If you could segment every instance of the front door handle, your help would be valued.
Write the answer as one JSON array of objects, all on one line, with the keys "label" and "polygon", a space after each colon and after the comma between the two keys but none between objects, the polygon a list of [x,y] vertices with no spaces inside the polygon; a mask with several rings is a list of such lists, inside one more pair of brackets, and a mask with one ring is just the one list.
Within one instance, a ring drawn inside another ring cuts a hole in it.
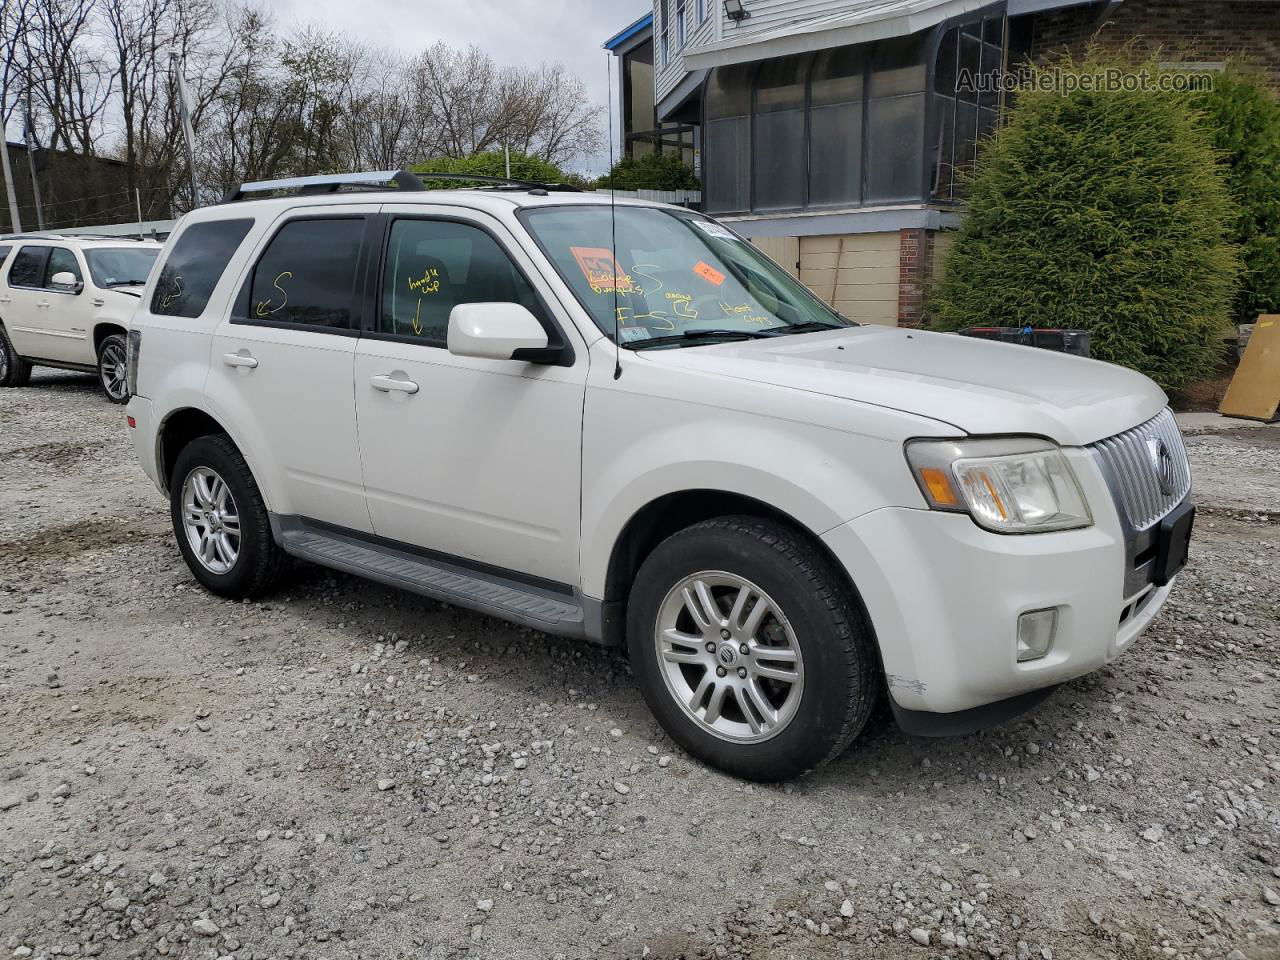
[{"label": "front door handle", "polygon": [[224,354],[223,359],[224,364],[230,367],[254,369],[258,367],[259,363],[257,359],[249,355],[238,353]]},{"label": "front door handle", "polygon": [[419,385],[412,381],[398,379],[385,375],[372,376],[370,383],[374,388],[384,393],[399,392],[411,395],[419,393]]},{"label": "front door handle", "polygon": [[42,309],[46,309],[50,307],[50,303],[47,301],[42,301],[37,303],[37,308]]}]

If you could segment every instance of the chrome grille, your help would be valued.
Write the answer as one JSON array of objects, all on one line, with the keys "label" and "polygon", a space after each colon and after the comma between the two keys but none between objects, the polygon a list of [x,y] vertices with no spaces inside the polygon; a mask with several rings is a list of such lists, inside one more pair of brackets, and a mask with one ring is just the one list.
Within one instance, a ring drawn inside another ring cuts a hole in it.
[{"label": "chrome grille", "polygon": [[[1137,531],[1145,530],[1165,516],[1189,494],[1192,481],[1186,448],[1172,411],[1167,408],[1153,419],[1131,430],[1092,445],[1094,451],[1107,469],[1116,493],[1132,528]],[[1166,475],[1162,479],[1159,450],[1167,451]]]}]

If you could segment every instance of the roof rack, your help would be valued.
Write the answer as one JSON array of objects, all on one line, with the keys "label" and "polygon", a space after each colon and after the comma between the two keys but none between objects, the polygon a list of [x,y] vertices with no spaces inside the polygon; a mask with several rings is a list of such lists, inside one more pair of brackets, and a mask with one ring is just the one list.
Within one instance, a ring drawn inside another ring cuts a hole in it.
[{"label": "roof rack", "polygon": [[17,240],[43,240],[52,241],[97,240],[136,242],[149,242],[147,238],[141,238],[130,235],[98,234],[86,233],[57,233],[47,232],[25,232],[17,234],[0,234],[0,242],[7,242]]},{"label": "roof rack", "polygon": [[428,190],[422,179],[473,182],[485,184],[481,189],[501,189],[558,192],[580,192],[575,186],[564,184],[549,184],[508,178],[456,173],[431,173],[417,174],[407,170],[330,174],[237,184],[225,193],[222,203],[231,203],[249,199],[249,195],[291,190],[297,190],[302,195],[336,193],[346,186],[362,187],[368,189],[397,189],[408,192],[419,192]]}]

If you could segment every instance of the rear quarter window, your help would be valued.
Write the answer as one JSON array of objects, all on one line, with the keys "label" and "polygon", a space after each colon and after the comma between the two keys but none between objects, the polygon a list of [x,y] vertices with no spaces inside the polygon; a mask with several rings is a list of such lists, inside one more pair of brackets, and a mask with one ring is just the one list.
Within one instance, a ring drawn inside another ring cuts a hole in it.
[{"label": "rear quarter window", "polygon": [[162,267],[151,302],[151,312],[156,315],[197,318],[204,312],[213,291],[232,257],[255,222],[251,219],[233,219],[196,223],[186,228],[176,240]]}]

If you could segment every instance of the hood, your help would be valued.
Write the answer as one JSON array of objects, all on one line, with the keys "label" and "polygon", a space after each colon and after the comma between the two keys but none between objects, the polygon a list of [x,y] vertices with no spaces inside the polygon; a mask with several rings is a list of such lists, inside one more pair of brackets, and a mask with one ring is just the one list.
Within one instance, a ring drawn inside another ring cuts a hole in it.
[{"label": "hood", "polygon": [[637,356],[663,365],[832,396],[907,412],[946,423],[967,434],[1027,434],[1047,437],[1065,446],[1086,445],[1121,432],[1156,416],[1169,402],[1155,382],[1126,368],[1050,351],[944,334],[864,325],[846,330],[731,343],[637,352]]}]

